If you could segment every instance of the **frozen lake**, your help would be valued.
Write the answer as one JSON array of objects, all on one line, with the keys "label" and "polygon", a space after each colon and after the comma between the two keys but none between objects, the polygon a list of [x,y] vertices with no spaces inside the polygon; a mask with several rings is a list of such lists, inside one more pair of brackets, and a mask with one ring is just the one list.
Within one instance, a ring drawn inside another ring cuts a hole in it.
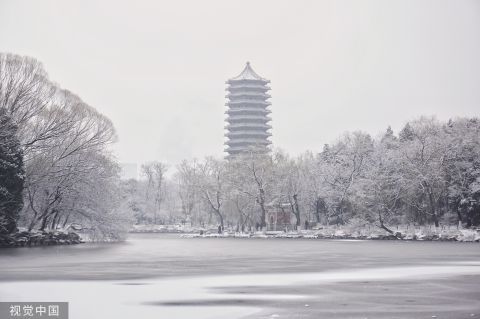
[{"label": "frozen lake", "polygon": [[147,234],[132,234],[127,242],[114,244],[89,244],[0,250],[0,301],[70,301],[70,317],[75,319],[90,318],[244,318],[429,318],[480,318],[480,245],[473,243],[438,242],[354,241],[287,239],[180,238],[176,235]]}]

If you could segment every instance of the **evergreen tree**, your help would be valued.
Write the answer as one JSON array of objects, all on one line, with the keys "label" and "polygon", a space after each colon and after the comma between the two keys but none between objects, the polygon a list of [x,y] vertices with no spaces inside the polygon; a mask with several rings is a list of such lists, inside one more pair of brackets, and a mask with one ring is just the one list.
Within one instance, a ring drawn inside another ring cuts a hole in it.
[{"label": "evergreen tree", "polygon": [[24,185],[24,178],[23,155],[20,143],[16,136],[16,127],[12,122],[11,118],[5,114],[4,110],[0,108],[0,233],[11,233],[17,230],[16,222],[20,211],[23,205],[22,193]]},{"label": "evergreen tree", "polygon": [[404,127],[400,132],[399,134],[399,138],[401,142],[408,141],[410,141],[414,139],[414,133],[410,123],[407,123]]}]

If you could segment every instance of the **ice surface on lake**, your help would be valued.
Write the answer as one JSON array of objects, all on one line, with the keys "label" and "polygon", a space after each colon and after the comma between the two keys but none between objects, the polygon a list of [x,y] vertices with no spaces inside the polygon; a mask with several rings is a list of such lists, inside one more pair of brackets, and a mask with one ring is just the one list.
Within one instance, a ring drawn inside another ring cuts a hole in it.
[{"label": "ice surface on lake", "polygon": [[[319,288],[344,284],[348,289],[365,281],[392,284],[393,280],[399,284],[392,289],[391,296],[396,299],[397,288],[402,282],[429,283],[443,278],[457,281],[457,275],[480,275],[480,256],[476,246],[463,243],[371,241],[356,242],[298,239],[251,239],[181,238],[177,235],[140,234],[131,236],[128,242],[120,244],[88,244],[73,246],[43,247],[6,250],[0,252],[0,301],[69,301],[71,319],[102,319],[106,318],[125,319],[158,317],[175,319],[240,318],[263,311],[276,304],[293,304],[310,312],[319,309],[315,302],[336,291]],[[286,317],[282,309],[273,309],[267,315],[275,314]],[[423,298],[421,292],[407,288],[419,298]],[[437,309],[443,305],[441,301],[432,301]],[[472,313],[476,309],[465,309]]]},{"label": "ice surface on lake", "polygon": [[[300,285],[318,285],[329,282],[376,280],[396,280],[422,278],[422,279],[449,276],[480,274],[480,263],[467,261],[459,264],[451,263],[446,265],[376,268],[341,271],[331,271],[315,273],[263,274],[215,276],[181,277],[142,281],[61,281],[45,282],[41,281],[27,282],[4,282],[0,284],[0,292],[1,300],[16,301],[70,301],[71,319],[92,318],[108,318],[125,319],[150,317],[160,314],[164,318],[195,318],[199,319],[216,318],[239,318],[260,310],[257,306],[248,306],[248,302],[252,300],[288,299],[305,298],[305,296],[292,294],[227,294],[216,288],[256,287]],[[247,306],[234,306],[241,303],[244,299]]]}]

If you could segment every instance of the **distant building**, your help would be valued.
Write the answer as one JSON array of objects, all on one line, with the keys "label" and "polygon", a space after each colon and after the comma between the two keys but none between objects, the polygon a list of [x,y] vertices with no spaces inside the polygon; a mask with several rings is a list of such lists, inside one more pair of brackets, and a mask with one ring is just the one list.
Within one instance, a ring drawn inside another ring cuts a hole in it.
[{"label": "distant building", "polygon": [[227,121],[225,136],[229,139],[225,143],[228,156],[232,156],[254,148],[258,150],[268,151],[268,147],[271,143],[268,138],[271,136],[269,123],[271,119],[268,114],[272,112],[267,108],[272,104],[267,100],[271,97],[267,92],[271,89],[268,85],[270,81],[259,76],[251,67],[248,61],[245,67],[241,74],[225,82],[229,85],[226,90],[229,93],[225,96],[229,99],[225,106],[228,106],[226,123]]},{"label": "distant building", "polygon": [[126,179],[124,180],[133,179],[138,179],[138,167],[136,163],[122,163],[120,164],[121,168],[121,172],[120,175],[121,179]]},{"label": "distant building", "polygon": [[267,225],[266,226],[268,231],[287,231],[293,229],[291,218],[290,205],[287,203],[279,204],[275,204],[271,203],[266,206],[266,221]]}]

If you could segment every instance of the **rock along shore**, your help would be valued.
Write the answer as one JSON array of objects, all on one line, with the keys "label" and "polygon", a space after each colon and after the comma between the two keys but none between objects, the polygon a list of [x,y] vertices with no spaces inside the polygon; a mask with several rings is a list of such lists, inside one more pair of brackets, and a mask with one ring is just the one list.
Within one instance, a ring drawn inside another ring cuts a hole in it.
[{"label": "rock along shore", "polygon": [[21,231],[11,234],[0,234],[0,247],[4,248],[7,247],[26,247],[39,246],[62,245],[68,245],[84,243],[78,234],[73,232],[53,231],[49,232],[45,231],[31,232],[25,231]]}]

